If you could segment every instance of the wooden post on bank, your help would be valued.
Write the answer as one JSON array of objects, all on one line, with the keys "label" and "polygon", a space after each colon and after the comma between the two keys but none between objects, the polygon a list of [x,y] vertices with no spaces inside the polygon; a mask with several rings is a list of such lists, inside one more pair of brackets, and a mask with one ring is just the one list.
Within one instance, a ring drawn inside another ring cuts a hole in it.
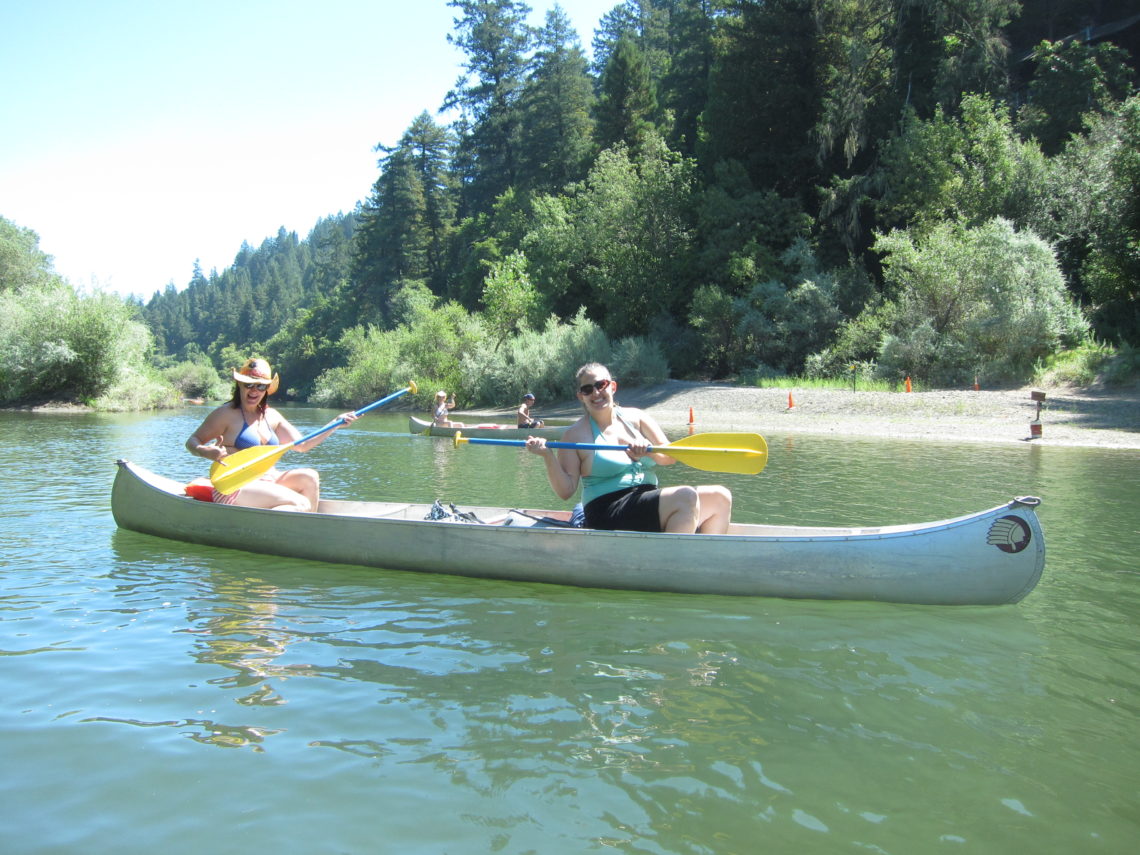
[{"label": "wooden post on bank", "polygon": [[1046,398],[1046,392],[1038,390],[1031,390],[1031,398],[1036,404],[1036,413],[1034,418],[1030,423],[1030,439],[1042,438],[1041,410]]}]

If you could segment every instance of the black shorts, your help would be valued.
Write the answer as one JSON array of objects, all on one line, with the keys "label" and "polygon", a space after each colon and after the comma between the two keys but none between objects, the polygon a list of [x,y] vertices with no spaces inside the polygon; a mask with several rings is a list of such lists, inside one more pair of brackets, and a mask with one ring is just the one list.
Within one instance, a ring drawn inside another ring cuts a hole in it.
[{"label": "black shorts", "polygon": [[657,532],[661,531],[659,511],[660,489],[654,485],[642,484],[599,496],[585,505],[585,527],[594,529]]}]

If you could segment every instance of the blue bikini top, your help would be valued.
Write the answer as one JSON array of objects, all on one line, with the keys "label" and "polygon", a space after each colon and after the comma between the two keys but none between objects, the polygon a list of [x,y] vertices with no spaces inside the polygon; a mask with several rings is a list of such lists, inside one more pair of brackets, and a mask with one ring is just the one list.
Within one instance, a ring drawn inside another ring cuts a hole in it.
[{"label": "blue bikini top", "polygon": [[246,423],[243,416],[243,428],[236,437],[233,447],[238,450],[261,445],[279,445],[280,441],[276,434],[271,432],[269,439],[263,442],[261,437],[256,428],[256,422],[252,425]]}]

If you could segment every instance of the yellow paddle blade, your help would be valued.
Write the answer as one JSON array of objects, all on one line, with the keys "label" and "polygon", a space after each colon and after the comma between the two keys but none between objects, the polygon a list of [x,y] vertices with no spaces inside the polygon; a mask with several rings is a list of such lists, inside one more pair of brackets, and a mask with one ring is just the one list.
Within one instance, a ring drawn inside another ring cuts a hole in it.
[{"label": "yellow paddle blade", "polygon": [[210,479],[213,487],[224,495],[229,495],[268,472],[286,451],[293,447],[294,442],[279,446],[253,446],[236,452],[212,464],[210,472]]},{"label": "yellow paddle blade", "polygon": [[682,438],[662,447],[655,447],[655,451],[666,454],[691,467],[707,471],[741,474],[757,474],[765,468],[768,458],[767,443],[761,435],[750,433],[705,433]]}]

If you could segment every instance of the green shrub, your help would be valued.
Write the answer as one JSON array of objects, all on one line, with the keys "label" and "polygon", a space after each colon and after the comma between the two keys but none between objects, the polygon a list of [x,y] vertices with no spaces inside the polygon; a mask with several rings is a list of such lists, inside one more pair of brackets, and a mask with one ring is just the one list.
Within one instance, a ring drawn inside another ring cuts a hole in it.
[{"label": "green shrub", "polygon": [[715,285],[702,285],[694,292],[690,306],[689,323],[697,333],[700,362],[714,377],[726,376],[739,370],[742,363],[742,344],[736,330],[738,314],[735,302],[729,294]]},{"label": "green shrub", "polygon": [[572,397],[573,375],[581,365],[590,362],[610,362],[611,346],[603,331],[580,310],[567,324],[552,316],[541,331],[525,329],[495,350],[488,346],[465,356],[462,365],[463,381],[477,403],[491,407],[515,406],[526,391],[534,392],[540,402],[564,401]]},{"label": "green shrub", "polygon": [[488,337],[479,317],[469,314],[457,304],[448,303],[438,307],[423,303],[409,308],[409,320],[395,329],[385,331],[373,326],[351,328],[342,337],[338,345],[346,352],[346,364],[325,371],[316,379],[312,401],[322,405],[359,407],[393,392],[413,381],[418,385],[418,392],[411,398],[419,409],[427,409],[436,390],[443,389],[454,393],[461,407],[473,403],[473,396],[464,384],[462,366],[465,355],[479,351]]},{"label": "green shrub", "polygon": [[178,407],[182,402],[182,395],[156,369],[136,364],[131,364],[124,367],[115,383],[107,392],[90,402],[92,407],[97,410],[111,412],[132,412]]},{"label": "green shrub", "polygon": [[46,287],[30,287],[0,292],[0,401],[7,403],[57,400],[91,402],[109,392],[119,381],[121,373],[129,366],[141,366],[147,359],[151,346],[151,337],[146,328],[135,320],[131,308],[120,298],[106,293],[80,297],[67,284],[53,284]]},{"label": "green shrub", "polygon": [[905,230],[879,236],[874,247],[884,254],[884,281],[898,296],[890,330],[880,345],[879,366],[881,377],[909,376],[923,378],[927,383],[947,386],[971,382],[975,375],[995,383],[1028,380],[1036,361],[1064,347],[1077,345],[1088,333],[1088,326],[1068,294],[1052,247],[1030,232],[1017,232],[1009,221],[995,218],[975,229],[944,221],[918,237]]},{"label": "green shrub", "polygon": [[222,377],[205,354],[199,353],[193,358],[176,363],[162,370],[162,375],[168,383],[174,387],[182,398],[201,398],[211,400],[225,399],[229,396],[231,388],[231,380]]},{"label": "green shrub", "polygon": [[619,379],[624,386],[631,387],[660,384],[669,378],[669,366],[661,347],[654,341],[644,337],[629,337],[620,340],[615,346],[609,367],[614,377]]},{"label": "green shrub", "polygon": [[1106,344],[1090,341],[1081,346],[1055,354],[1038,361],[1033,378],[1034,384],[1043,386],[1064,385],[1087,386],[1102,382],[1107,385],[1119,385],[1131,382],[1140,374],[1140,351],[1126,344],[1116,348]]}]

